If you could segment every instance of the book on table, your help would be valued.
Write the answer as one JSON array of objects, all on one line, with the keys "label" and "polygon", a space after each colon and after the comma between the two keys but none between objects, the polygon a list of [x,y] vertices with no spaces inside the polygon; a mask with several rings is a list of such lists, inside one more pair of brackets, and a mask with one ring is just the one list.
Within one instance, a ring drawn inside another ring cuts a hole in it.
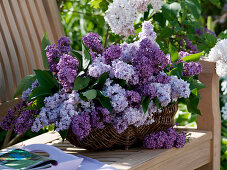
[{"label": "book on table", "polygon": [[20,169],[18,170],[27,169],[39,169],[48,168],[52,166],[53,165],[57,165],[57,161],[53,159],[35,154],[22,149],[13,149],[15,150],[8,151],[8,152],[1,155],[0,156],[0,169]]}]

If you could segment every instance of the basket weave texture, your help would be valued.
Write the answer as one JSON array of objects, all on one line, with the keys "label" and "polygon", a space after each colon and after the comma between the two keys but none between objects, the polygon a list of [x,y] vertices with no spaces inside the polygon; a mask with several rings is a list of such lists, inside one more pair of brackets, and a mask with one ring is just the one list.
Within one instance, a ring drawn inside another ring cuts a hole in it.
[{"label": "basket weave texture", "polygon": [[124,146],[126,149],[130,146],[134,145],[135,144],[141,144],[144,139],[144,137],[150,134],[151,133],[159,131],[166,130],[174,125],[174,116],[176,113],[178,109],[178,103],[175,103],[162,109],[162,111],[158,113],[153,113],[153,118],[155,122],[149,125],[144,125],[137,127],[132,125],[128,126],[126,130],[119,134],[114,128],[111,124],[106,124],[105,128],[103,129],[97,129],[93,128],[90,132],[88,136],[79,141],[74,133],[73,133],[71,128],[69,128],[68,132],[67,137],[66,137],[69,142],[75,146],[85,148],[91,150],[103,150],[117,148]]}]

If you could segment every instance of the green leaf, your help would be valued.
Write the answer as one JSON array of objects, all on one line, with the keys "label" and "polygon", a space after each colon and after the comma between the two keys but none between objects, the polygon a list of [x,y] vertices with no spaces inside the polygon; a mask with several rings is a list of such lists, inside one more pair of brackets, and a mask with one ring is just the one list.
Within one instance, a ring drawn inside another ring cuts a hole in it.
[{"label": "green leaf", "polygon": [[90,90],[89,90],[85,92],[82,93],[83,95],[84,96],[89,100],[95,99],[97,95],[97,91],[93,89],[92,89]]},{"label": "green leaf", "polygon": [[187,99],[186,100],[187,107],[188,111],[192,113],[201,115],[201,113],[199,109],[196,107],[198,107],[199,99],[197,96],[191,93],[189,98]]},{"label": "green leaf", "polygon": [[92,0],[90,3],[91,7],[95,8],[96,9],[100,8],[100,3],[104,0]]},{"label": "green leaf", "polygon": [[64,143],[64,141],[67,136],[68,130],[61,130],[63,131],[59,131],[59,133],[63,141]]},{"label": "green leaf", "polygon": [[160,32],[160,37],[163,38],[169,38],[174,34],[174,30],[168,27],[163,28]]},{"label": "green leaf", "polygon": [[101,91],[97,91],[97,98],[96,98],[104,108],[106,108],[111,114],[113,109],[110,101],[110,98],[106,96],[103,95]]},{"label": "green leaf", "polygon": [[26,76],[21,80],[19,85],[18,86],[16,91],[13,97],[14,98],[15,98],[21,95],[23,92],[24,91],[29,88],[31,87],[32,83],[36,80],[36,76],[34,75],[28,75]]},{"label": "green leaf", "polygon": [[48,96],[52,94],[51,90],[47,87],[45,86],[39,86],[35,88],[34,88],[28,98],[27,101],[30,101],[38,97],[43,96]]},{"label": "green leaf", "polygon": [[190,90],[197,89],[199,90],[204,88],[207,86],[205,85],[201,82],[198,80],[194,79],[190,79],[188,80],[187,80],[190,85]]},{"label": "green leaf", "polygon": [[161,104],[156,96],[154,99],[154,102],[158,108],[159,110],[161,108]]},{"label": "green leaf", "polygon": [[27,110],[35,110],[40,109],[44,106],[44,102],[45,96],[40,96],[38,97],[34,100],[33,101],[31,105],[25,108]]},{"label": "green leaf", "polygon": [[89,77],[77,77],[75,80],[73,90],[81,90],[85,88],[89,85],[90,79]]},{"label": "green leaf", "polygon": [[178,77],[179,78],[181,78],[182,74],[182,72],[179,68],[175,67],[177,68],[173,68],[168,74],[167,72],[168,76],[174,76],[174,75]]},{"label": "green leaf", "polygon": [[84,70],[88,68],[89,64],[93,63],[92,62],[92,59],[90,53],[89,54],[89,49],[87,48],[83,42],[82,43],[82,67]]},{"label": "green leaf", "polygon": [[76,57],[79,62],[79,70],[83,69],[82,68],[82,55],[78,52],[74,50],[71,50],[70,53],[73,57]]},{"label": "green leaf", "polygon": [[199,19],[201,15],[201,7],[199,2],[197,1],[199,0],[185,0],[185,5],[189,11],[190,11],[193,16],[194,19]]},{"label": "green leaf", "polygon": [[199,53],[193,54],[185,57],[181,59],[185,62],[189,62],[194,61],[195,62],[199,61],[200,57],[205,54],[203,53],[205,52],[201,52]]},{"label": "green leaf", "polygon": [[48,39],[46,32],[42,40],[41,45],[41,53],[42,55],[43,65],[45,69],[49,69],[48,58],[47,60],[46,52],[45,48],[48,47],[46,46],[51,44],[49,40]]},{"label": "green leaf", "polygon": [[144,113],[146,113],[147,112],[150,101],[150,99],[147,95],[147,97],[143,97],[142,100],[142,108]]},{"label": "green leaf", "polygon": [[220,0],[209,0],[210,2],[218,7],[222,6],[221,5],[221,4]]},{"label": "green leaf", "polygon": [[110,73],[106,72],[101,75],[100,76],[91,87],[92,89],[94,87],[100,90],[102,89],[105,83],[107,78],[108,78],[108,74]]},{"label": "green leaf", "polygon": [[171,59],[172,62],[176,62],[178,60],[179,56],[179,54],[175,47],[170,43],[169,46],[170,53]]},{"label": "green leaf", "polygon": [[51,89],[54,87],[58,87],[58,84],[56,80],[53,76],[51,72],[46,70],[34,70],[35,73],[37,78],[40,85],[41,86]]},{"label": "green leaf", "polygon": [[218,35],[218,38],[223,39],[227,39],[227,29],[226,29]]},{"label": "green leaf", "polygon": [[162,7],[163,16],[168,20],[171,21],[177,20],[179,13],[181,9],[181,7],[179,3],[174,2],[174,3],[169,4],[165,3]]}]

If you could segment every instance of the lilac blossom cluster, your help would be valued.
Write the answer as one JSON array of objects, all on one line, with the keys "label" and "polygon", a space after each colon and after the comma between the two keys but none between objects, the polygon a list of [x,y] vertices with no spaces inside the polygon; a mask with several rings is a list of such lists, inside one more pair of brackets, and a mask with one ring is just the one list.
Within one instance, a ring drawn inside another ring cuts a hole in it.
[{"label": "lilac blossom cluster", "polygon": [[71,91],[73,87],[75,79],[78,73],[78,69],[79,63],[77,59],[78,58],[73,58],[71,55],[65,54],[63,56],[62,55],[58,64],[57,63],[58,75],[59,82],[63,87],[66,91]]},{"label": "lilac blossom cluster", "polygon": [[144,143],[144,147],[151,149],[161,149],[163,148],[168,149],[174,147],[180,148],[184,146],[185,144],[186,138],[186,134],[183,132],[179,134],[174,128],[170,128],[166,131],[161,131],[154,133],[151,134],[146,137],[145,136]]},{"label": "lilac blossom cluster", "polygon": [[13,109],[9,109],[8,113],[7,114],[2,120],[0,123],[0,127],[5,130],[10,130],[13,126],[14,124],[14,130],[17,134],[21,134],[26,132],[32,125],[34,121],[35,117],[38,113],[38,110],[26,110],[23,108],[27,107],[26,102],[24,101],[20,101]]}]

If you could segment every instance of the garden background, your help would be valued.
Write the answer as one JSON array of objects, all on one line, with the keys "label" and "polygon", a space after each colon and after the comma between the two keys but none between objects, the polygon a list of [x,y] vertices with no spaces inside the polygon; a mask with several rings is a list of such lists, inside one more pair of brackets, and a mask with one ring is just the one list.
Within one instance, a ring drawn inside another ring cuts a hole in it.
[{"label": "garden background", "polygon": [[[135,23],[136,33],[141,32],[141,25],[144,20],[148,20],[151,21],[157,34],[157,41],[163,51],[168,54],[170,44],[176,49],[178,49],[192,53],[200,52],[204,52],[204,55],[207,55],[212,47],[214,47],[218,39],[222,39],[227,38],[227,0],[165,0],[161,10],[157,13],[149,6],[148,11],[143,14],[139,15]],[[109,46],[111,43],[116,44],[125,41],[124,37],[115,35],[109,31],[107,24],[105,23],[104,16],[109,4],[113,0],[57,0],[61,17],[62,23],[64,27],[65,33],[72,41],[72,49],[81,50],[81,40],[84,35],[89,32],[95,32],[102,36],[104,45],[106,35],[109,35]],[[222,138],[221,143],[221,169],[227,169],[227,103],[227,77],[220,77],[220,106],[222,117],[222,130],[221,134]],[[184,126],[196,127],[197,114],[200,114],[197,108],[190,107],[189,110],[185,105],[180,104],[179,110],[175,117],[175,120],[179,125]],[[16,138],[15,143],[32,137],[38,135],[29,131],[24,135],[19,137],[12,133],[11,139]],[[0,144],[2,146],[7,132],[0,130]],[[199,100],[199,96],[197,96],[191,100],[191,104],[196,105]],[[52,127],[48,127],[39,132],[42,133],[53,129]],[[128,42],[133,41],[132,37],[129,37]]]}]

